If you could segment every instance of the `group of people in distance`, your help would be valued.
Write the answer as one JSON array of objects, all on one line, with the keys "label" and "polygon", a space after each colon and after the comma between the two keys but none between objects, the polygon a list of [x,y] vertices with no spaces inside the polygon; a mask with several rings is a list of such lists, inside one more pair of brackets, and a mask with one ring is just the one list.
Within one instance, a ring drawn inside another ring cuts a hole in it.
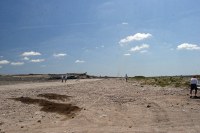
[{"label": "group of people in distance", "polygon": [[67,79],[67,73],[66,75],[62,75],[61,78],[62,82],[64,82],[65,81],[66,83]]}]

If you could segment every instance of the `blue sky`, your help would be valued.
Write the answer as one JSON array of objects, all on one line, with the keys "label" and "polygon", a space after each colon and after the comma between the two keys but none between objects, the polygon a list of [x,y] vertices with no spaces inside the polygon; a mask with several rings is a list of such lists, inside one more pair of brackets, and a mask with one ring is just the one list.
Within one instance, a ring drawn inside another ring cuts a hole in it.
[{"label": "blue sky", "polygon": [[130,76],[142,75],[147,76],[200,74],[200,63],[199,59],[200,55],[200,1],[196,0],[30,0],[0,0],[0,74],[50,73],[85,72],[92,75],[124,76],[126,73]]}]

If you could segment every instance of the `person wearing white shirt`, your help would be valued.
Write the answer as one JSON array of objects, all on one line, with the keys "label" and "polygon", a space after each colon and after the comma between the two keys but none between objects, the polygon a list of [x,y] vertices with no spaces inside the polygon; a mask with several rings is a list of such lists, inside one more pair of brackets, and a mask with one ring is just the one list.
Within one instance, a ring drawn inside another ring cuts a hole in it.
[{"label": "person wearing white shirt", "polygon": [[65,83],[67,81],[68,75],[66,73],[65,78]]},{"label": "person wearing white shirt", "polygon": [[61,77],[62,83],[64,79],[64,78],[63,74]]},{"label": "person wearing white shirt", "polygon": [[195,96],[196,98],[197,91],[197,87],[198,81],[196,77],[197,76],[193,76],[190,81],[190,87],[191,85],[190,94],[190,98],[192,98],[192,93],[194,89],[195,91]]}]

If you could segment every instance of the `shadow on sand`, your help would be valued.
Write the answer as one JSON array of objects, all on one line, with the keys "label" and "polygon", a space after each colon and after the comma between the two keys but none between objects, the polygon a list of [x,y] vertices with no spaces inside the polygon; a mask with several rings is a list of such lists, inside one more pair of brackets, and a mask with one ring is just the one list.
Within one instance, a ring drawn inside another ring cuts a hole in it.
[{"label": "shadow on sand", "polygon": [[193,97],[189,97],[192,99],[200,99],[200,96],[191,96]]},{"label": "shadow on sand", "polygon": [[71,104],[57,103],[53,102],[43,99],[35,99],[27,97],[20,97],[18,98],[12,98],[13,100],[23,102],[21,103],[30,104],[36,104],[42,107],[41,110],[42,111],[56,113],[63,115],[64,115],[70,118],[70,117],[73,118],[79,110],[80,112],[81,110],[82,109],[77,106],[75,106]]}]

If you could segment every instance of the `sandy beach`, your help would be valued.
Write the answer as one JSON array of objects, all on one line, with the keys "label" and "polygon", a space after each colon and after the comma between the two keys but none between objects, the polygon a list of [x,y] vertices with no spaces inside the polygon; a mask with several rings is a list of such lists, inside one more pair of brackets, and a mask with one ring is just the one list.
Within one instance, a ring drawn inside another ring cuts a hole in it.
[{"label": "sandy beach", "polygon": [[60,81],[35,83],[25,83],[6,85],[0,85],[0,133],[110,133],[125,132],[130,133],[134,132],[139,133],[152,133],[159,132],[166,133],[171,132],[176,133],[196,133],[200,131],[200,99],[189,99],[189,90],[185,88],[163,87],[147,85],[142,85],[136,81],[131,81],[127,82],[123,79],[111,79],[89,79],[69,80],[65,83],[61,83]]}]

